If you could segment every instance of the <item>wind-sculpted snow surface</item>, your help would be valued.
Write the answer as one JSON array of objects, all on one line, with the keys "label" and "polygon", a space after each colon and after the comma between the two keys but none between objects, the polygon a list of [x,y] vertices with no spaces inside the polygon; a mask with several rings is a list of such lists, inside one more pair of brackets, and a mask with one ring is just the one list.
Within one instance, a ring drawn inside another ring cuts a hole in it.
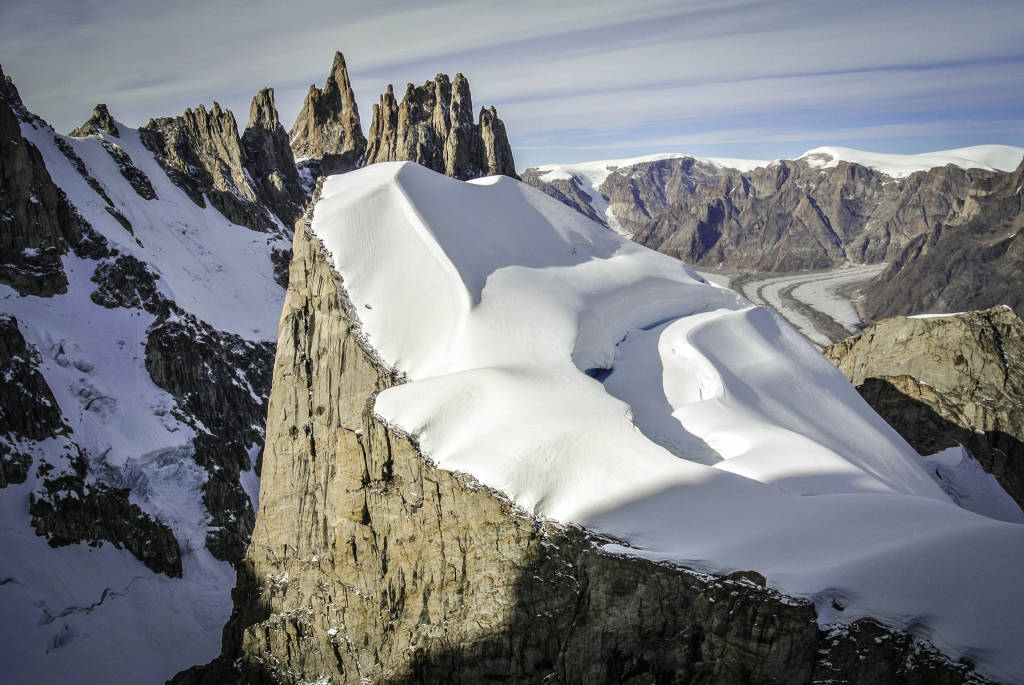
[{"label": "wind-sculpted snow surface", "polygon": [[681,262],[626,241],[528,186],[504,177],[457,182],[412,164],[383,164],[327,179],[312,222],[359,312],[368,342],[410,381],[379,393],[374,409],[389,423],[417,436],[424,454],[442,468],[470,474],[539,516],[584,526],[622,540],[622,551],[716,572],[754,568],[784,593],[813,599],[822,626],[872,616],[931,640],[953,658],[968,657],[991,677],[1024,679],[1022,592],[1019,577],[1024,559],[1024,527],[980,517],[951,503],[923,469],[915,452],[867,406],[840,373],[774,313],[703,280]]}]

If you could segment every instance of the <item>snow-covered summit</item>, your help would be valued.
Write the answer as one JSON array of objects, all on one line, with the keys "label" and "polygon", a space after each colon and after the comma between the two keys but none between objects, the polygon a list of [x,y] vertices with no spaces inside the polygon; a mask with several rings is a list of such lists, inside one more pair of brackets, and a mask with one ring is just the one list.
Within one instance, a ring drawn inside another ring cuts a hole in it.
[{"label": "snow-covered summit", "polygon": [[965,169],[978,168],[986,170],[1006,172],[1015,170],[1024,158],[1024,148],[1004,145],[980,145],[968,147],[920,154],[893,154],[863,151],[851,148],[829,146],[815,148],[804,153],[799,158],[818,168],[833,168],[841,161],[853,162],[896,178],[904,178],[914,173],[951,164]]},{"label": "snow-covered summit", "polygon": [[538,516],[583,525],[623,540],[621,551],[719,572],[753,568],[781,591],[814,600],[823,626],[869,616],[925,637],[954,658],[969,657],[990,677],[1024,679],[1019,571],[1024,563],[1024,526],[987,519],[953,505],[922,468],[914,451],[867,406],[840,373],[774,313],[704,281],[683,263],[624,240],[532,188],[504,177],[461,184],[411,164],[383,164],[327,180],[312,222],[361,317],[365,335],[384,359],[406,374],[410,382],[379,393],[374,410],[392,424],[416,435],[425,454],[442,468],[470,474]]}]

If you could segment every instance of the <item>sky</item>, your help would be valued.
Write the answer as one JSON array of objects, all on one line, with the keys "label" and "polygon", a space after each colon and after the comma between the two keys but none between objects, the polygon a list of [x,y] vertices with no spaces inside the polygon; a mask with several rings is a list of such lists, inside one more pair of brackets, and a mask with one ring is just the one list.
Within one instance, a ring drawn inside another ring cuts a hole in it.
[{"label": "sky", "polygon": [[115,118],[131,126],[214,100],[233,111],[243,128],[252,96],[263,86],[273,86],[282,122],[289,128],[311,83],[323,84],[336,49],[346,56],[364,130],[369,129],[373,105],[388,84],[422,83],[440,72],[466,74],[476,107],[493,104],[506,125],[518,168],[665,152],[759,159],[791,158],[823,144],[885,152],[912,153],[991,143],[1024,146],[1024,0],[845,0],[674,0],[463,2],[317,0],[285,3],[278,0],[1,0],[0,5],[0,61],[30,109],[64,133],[88,118],[94,103],[105,102]]}]

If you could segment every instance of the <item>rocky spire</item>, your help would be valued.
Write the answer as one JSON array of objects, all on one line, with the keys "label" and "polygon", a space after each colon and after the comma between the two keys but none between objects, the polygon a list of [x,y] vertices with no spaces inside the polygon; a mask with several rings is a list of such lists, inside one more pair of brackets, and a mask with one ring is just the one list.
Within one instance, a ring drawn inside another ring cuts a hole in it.
[{"label": "rocky spire", "polygon": [[332,67],[322,90],[311,85],[301,110],[290,132],[291,147],[296,157],[320,159],[325,173],[349,170],[357,166],[366,149],[366,139],[362,132],[356,103],[343,55],[338,51],[334,57]]},{"label": "rocky spire", "polygon": [[487,175],[493,175],[502,174],[516,178],[515,164],[511,147],[508,139],[503,121],[497,116],[496,109],[492,106],[481,109],[479,116],[480,135],[483,145],[484,160]]},{"label": "rocky spire", "polygon": [[172,180],[200,206],[205,206],[204,197],[231,222],[261,231],[273,230],[274,223],[260,203],[258,194],[247,176],[242,153],[242,146],[234,114],[214,102],[211,111],[201,105],[195,109],[187,108],[182,116],[154,119],[139,129],[143,143],[156,157]]},{"label": "rocky spire", "polygon": [[106,133],[115,137],[119,137],[120,133],[113,118],[111,116],[106,105],[101,103],[96,105],[93,109],[91,118],[80,126],[72,130],[70,135],[74,137],[81,137],[91,135],[98,132]]},{"label": "rocky spire", "polygon": [[503,174],[516,178],[514,161],[504,126],[493,107],[481,109],[479,123],[473,121],[473,105],[468,80],[459,72],[451,82],[446,74],[439,74],[432,80],[418,87],[408,84],[401,102],[397,102],[391,84],[374,107],[366,158],[366,164],[389,161],[414,161],[446,175],[464,180],[488,175]]},{"label": "rocky spire", "polygon": [[78,244],[87,226],[52,179],[37,147],[22,135],[22,123],[38,129],[45,135],[54,135],[49,126],[27,111],[12,80],[0,70],[0,282],[17,290],[19,294],[46,297],[66,291],[68,282],[60,257]]},{"label": "rocky spire", "polygon": [[273,88],[264,88],[252,100],[248,124],[241,138],[244,165],[255,185],[259,197],[281,220],[286,226],[292,226],[303,212],[306,200],[289,142],[289,137],[279,120],[275,104]]},{"label": "rocky spire", "polygon": [[0,99],[4,100],[8,106],[15,114],[19,114],[25,111],[25,109],[19,93],[11,77],[6,75],[3,71],[1,64],[0,67]]}]

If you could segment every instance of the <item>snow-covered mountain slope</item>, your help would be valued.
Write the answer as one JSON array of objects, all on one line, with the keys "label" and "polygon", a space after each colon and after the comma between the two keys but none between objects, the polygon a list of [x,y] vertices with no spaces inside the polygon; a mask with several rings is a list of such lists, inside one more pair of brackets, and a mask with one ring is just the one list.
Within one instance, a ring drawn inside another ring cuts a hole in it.
[{"label": "snow-covered mountain slope", "polygon": [[[110,119],[105,130],[80,139],[62,136],[25,110],[9,80],[0,95],[0,124],[4,124],[3,179],[11,182],[4,221],[4,277],[0,279],[0,359],[7,388],[0,395],[0,548],[0,641],[5,647],[5,682],[156,683],[217,653],[223,624],[231,610],[232,565],[247,543],[259,486],[251,466],[262,446],[265,405],[283,289],[276,281],[272,253],[289,251],[289,231],[264,208],[271,230],[257,231],[231,222],[208,201],[199,206],[170,176],[136,130]],[[41,234],[42,223],[20,220],[24,209],[52,201],[62,209],[65,236],[71,223],[82,236],[79,242]],[[37,252],[55,256],[48,272],[36,278],[26,264]]]},{"label": "snow-covered mountain slope", "polygon": [[525,185],[503,177],[462,184],[409,164],[386,164],[327,179],[312,222],[356,306],[369,343],[409,381],[378,394],[374,410],[392,425],[416,435],[425,455],[442,468],[470,474],[538,516],[586,526],[623,541],[612,549],[717,572],[752,569],[764,574],[772,587],[814,601],[823,627],[869,616],[928,639],[952,658],[969,658],[992,678],[1024,679],[1019,571],[1024,561],[1024,527],[979,516],[954,505],[932,481],[915,452],[868,407],[840,373],[772,311],[754,307],[731,291],[708,284],[682,263],[629,242]]},{"label": "snow-covered mountain slope", "polygon": [[833,168],[841,161],[851,162],[867,167],[894,178],[904,178],[914,173],[952,164],[963,169],[979,169],[1006,172],[1013,171],[1024,156],[1024,148],[1004,145],[980,145],[968,147],[920,154],[896,154],[872,152],[843,147],[824,146],[809,150],[798,158],[817,168]]}]

